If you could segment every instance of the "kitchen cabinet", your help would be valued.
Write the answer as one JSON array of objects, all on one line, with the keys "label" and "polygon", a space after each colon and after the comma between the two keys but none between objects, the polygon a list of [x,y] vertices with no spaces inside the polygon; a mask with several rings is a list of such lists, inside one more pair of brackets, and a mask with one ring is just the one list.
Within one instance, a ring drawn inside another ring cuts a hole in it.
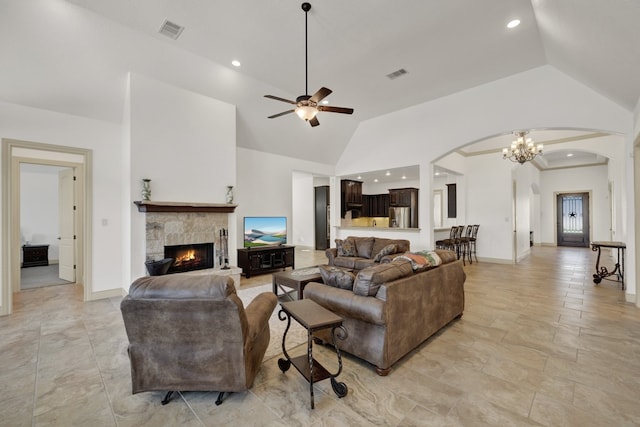
[{"label": "kitchen cabinet", "polygon": [[341,180],[341,217],[344,218],[347,211],[354,211],[352,214],[353,217],[359,217],[362,212],[363,206],[362,183],[363,182],[351,180]]},{"label": "kitchen cabinet", "polygon": [[374,195],[363,195],[363,216],[368,217],[389,217],[389,201],[390,197],[389,194],[376,194]]},{"label": "kitchen cabinet", "polygon": [[389,203],[391,207],[410,207],[410,223],[409,227],[414,228],[418,228],[418,193],[419,189],[410,187],[411,188],[405,188],[389,189]]}]

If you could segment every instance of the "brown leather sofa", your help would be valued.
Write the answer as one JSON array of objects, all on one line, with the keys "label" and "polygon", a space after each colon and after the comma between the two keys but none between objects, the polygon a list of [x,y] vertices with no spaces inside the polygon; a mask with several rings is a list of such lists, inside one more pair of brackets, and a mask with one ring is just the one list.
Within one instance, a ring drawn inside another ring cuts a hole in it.
[{"label": "brown leather sofa", "polygon": [[173,391],[220,391],[216,405],[221,403],[225,392],[239,392],[250,388],[260,367],[270,339],[269,319],[277,303],[276,296],[270,292],[261,293],[245,308],[236,293],[233,279],[228,276],[193,276],[177,274],[139,278],[130,286],[129,293],[121,302],[121,310],[129,342],[128,351],[131,364],[132,390],[134,394],[146,391],[167,391],[163,404],[169,401]]},{"label": "brown leather sofa", "polygon": [[[379,264],[381,262],[387,262],[402,253],[410,251],[410,241],[403,239],[392,239],[376,237],[358,237],[350,236],[345,239],[336,239],[336,247],[326,249],[325,253],[328,259],[328,265],[333,266],[346,268],[354,270],[359,270]],[[395,245],[395,250],[388,254],[384,249],[390,245]]]},{"label": "brown leather sofa", "polygon": [[[454,252],[446,250],[436,250],[442,261],[442,265],[425,269],[419,272],[413,272],[410,261],[397,259],[387,263],[361,270],[356,278],[353,289],[360,288],[358,277],[362,277],[379,286],[374,295],[364,296],[361,288],[360,296],[350,290],[313,282],[306,285],[304,296],[342,317],[349,337],[337,343],[340,349],[374,364],[379,375],[388,375],[392,365],[454,319],[462,316],[464,307],[464,284],[466,277],[462,261],[458,260]],[[315,333],[317,338],[325,342],[331,342],[331,338],[325,330]]]}]

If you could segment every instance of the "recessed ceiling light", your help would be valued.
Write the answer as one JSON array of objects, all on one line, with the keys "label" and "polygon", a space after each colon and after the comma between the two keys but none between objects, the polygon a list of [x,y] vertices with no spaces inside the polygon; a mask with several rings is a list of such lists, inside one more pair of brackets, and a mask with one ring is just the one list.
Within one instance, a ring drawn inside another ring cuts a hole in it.
[{"label": "recessed ceiling light", "polygon": [[357,175],[357,179],[361,179],[363,178],[359,175],[358,177]]},{"label": "recessed ceiling light", "polygon": [[232,63],[232,65],[236,67],[240,67],[241,65],[240,61],[236,60],[234,60],[230,63]]},{"label": "recessed ceiling light", "polygon": [[375,177],[374,182],[378,182],[378,179],[376,178]]},{"label": "recessed ceiling light", "polygon": [[569,153],[568,152],[567,157],[571,157],[575,154],[572,153]]},{"label": "recessed ceiling light", "polygon": [[386,176],[390,176],[391,175],[390,171],[387,171],[386,174]]},{"label": "recessed ceiling light", "polygon": [[511,29],[516,27],[522,22],[518,19],[514,19],[507,24],[507,28]]},{"label": "recessed ceiling light", "polygon": [[440,172],[435,172],[434,174],[435,176],[439,176],[440,174]]},{"label": "recessed ceiling light", "polygon": [[325,99],[321,101],[322,104],[327,105],[329,104],[329,101],[326,99]]},{"label": "recessed ceiling light", "polygon": [[405,174],[404,176],[403,174],[402,179],[405,180],[406,178]]}]

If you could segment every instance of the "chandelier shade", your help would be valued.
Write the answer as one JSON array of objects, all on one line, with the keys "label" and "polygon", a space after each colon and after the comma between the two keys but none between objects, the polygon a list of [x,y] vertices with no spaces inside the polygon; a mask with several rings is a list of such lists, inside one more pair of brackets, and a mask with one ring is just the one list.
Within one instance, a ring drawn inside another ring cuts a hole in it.
[{"label": "chandelier shade", "polygon": [[525,162],[533,160],[536,156],[541,155],[543,151],[543,144],[534,144],[531,138],[526,136],[529,131],[518,131],[513,133],[517,136],[517,139],[512,142],[509,148],[503,148],[502,152],[503,154],[503,159],[508,159],[523,165]]}]

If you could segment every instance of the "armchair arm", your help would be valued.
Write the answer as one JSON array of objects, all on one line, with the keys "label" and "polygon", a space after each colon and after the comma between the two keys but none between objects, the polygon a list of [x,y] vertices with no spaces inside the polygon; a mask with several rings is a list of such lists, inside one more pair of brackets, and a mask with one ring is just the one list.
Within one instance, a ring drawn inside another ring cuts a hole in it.
[{"label": "armchair arm", "polygon": [[334,260],[337,255],[337,248],[329,248],[325,250],[325,253],[328,259],[328,264],[329,266],[333,266],[334,264]]},{"label": "armchair arm", "polygon": [[247,317],[248,327],[248,338],[250,341],[254,341],[266,323],[268,323],[270,317],[277,303],[277,297],[271,292],[263,292],[254,298],[245,309],[245,313]]}]

